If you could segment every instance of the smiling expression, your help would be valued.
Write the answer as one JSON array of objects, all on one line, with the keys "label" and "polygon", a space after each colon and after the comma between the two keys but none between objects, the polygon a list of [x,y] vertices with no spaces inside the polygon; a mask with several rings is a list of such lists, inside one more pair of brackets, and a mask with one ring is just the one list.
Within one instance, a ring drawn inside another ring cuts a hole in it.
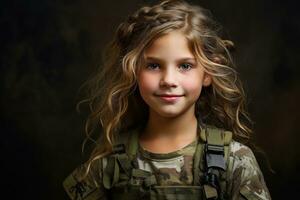
[{"label": "smiling expression", "polygon": [[187,112],[194,114],[195,104],[201,93],[202,86],[208,86],[211,82],[211,77],[204,72],[204,68],[199,64],[197,62],[193,54],[188,47],[188,41],[180,31],[173,31],[156,39],[144,53],[144,63],[141,67],[138,73],[138,85],[140,93],[143,99],[149,107],[150,114],[157,114],[163,117],[175,117]]}]

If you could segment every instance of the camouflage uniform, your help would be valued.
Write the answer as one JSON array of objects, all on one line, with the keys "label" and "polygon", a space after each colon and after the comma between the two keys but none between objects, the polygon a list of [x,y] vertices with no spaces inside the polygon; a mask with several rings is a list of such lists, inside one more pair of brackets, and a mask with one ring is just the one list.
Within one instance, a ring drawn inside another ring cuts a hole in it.
[{"label": "camouflage uniform", "polygon": [[[134,160],[137,173],[141,176],[149,176],[149,174],[154,174],[156,187],[166,187],[157,193],[162,193],[167,192],[168,187],[176,186],[175,195],[174,192],[167,195],[155,194],[159,198],[152,198],[151,194],[148,198],[142,198],[134,194],[130,197],[124,196],[125,199],[192,199],[197,194],[193,194],[190,198],[184,195],[180,198],[181,192],[188,186],[194,187],[192,193],[197,193],[196,186],[193,185],[194,177],[193,164],[195,152],[198,143],[198,139],[180,150],[166,154],[161,154],[151,153],[139,146],[136,156]],[[227,169],[225,173],[226,181],[224,192],[225,192],[224,199],[259,199],[257,200],[271,199],[269,192],[264,181],[263,176],[256,160],[252,152],[247,146],[232,140],[229,145],[229,152],[227,160]],[[111,191],[105,188],[103,182],[103,169],[108,167],[116,169],[116,166],[109,164],[108,158],[106,157],[97,161],[92,165],[91,172],[84,181],[79,181],[79,175],[84,171],[84,166],[75,170],[64,182],[64,188],[72,199],[98,200],[106,199],[110,199],[110,195]],[[122,174],[120,174],[118,182],[122,182]],[[117,194],[122,191],[115,190],[113,193]],[[136,179],[134,183],[138,184],[139,179]],[[130,190],[126,191],[127,193],[131,193]],[[206,199],[202,197],[198,199]],[[122,198],[122,195],[117,198]],[[149,178],[150,182],[153,180]]]}]

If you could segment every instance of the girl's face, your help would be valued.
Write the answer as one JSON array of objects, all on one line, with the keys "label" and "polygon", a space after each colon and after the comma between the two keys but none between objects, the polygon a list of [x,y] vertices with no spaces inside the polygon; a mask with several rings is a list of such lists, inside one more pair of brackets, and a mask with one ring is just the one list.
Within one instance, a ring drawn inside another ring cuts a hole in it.
[{"label": "girl's face", "polygon": [[139,90],[142,97],[149,107],[150,114],[155,113],[163,117],[176,117],[184,113],[189,111],[194,114],[195,104],[201,93],[202,86],[208,86],[211,82],[211,77],[204,72],[204,68],[196,62],[195,57],[189,49],[187,40],[181,32],[177,31],[173,31],[155,40],[149,48],[145,52],[145,64],[141,67],[137,77]]}]

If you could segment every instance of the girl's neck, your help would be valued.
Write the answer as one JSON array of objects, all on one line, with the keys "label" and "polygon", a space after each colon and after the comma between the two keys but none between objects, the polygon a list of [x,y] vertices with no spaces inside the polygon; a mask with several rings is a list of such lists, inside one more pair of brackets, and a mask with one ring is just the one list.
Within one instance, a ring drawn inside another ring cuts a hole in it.
[{"label": "girl's neck", "polygon": [[161,116],[154,112],[150,111],[149,115],[149,119],[147,124],[142,134],[140,139],[140,143],[149,150],[155,152],[169,152],[183,147],[195,140],[197,135],[197,120],[193,112],[189,111],[177,117],[171,118]]}]

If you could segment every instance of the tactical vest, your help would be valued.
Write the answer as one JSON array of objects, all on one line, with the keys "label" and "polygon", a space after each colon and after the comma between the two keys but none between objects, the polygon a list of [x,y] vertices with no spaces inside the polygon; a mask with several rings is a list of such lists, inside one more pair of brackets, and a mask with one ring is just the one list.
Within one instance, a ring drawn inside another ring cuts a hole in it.
[{"label": "tactical vest", "polygon": [[116,200],[124,199],[122,200],[149,199],[153,200],[168,199],[190,200],[213,199],[227,199],[226,184],[229,153],[229,147],[232,137],[232,133],[228,131],[224,131],[214,127],[207,127],[201,130],[194,156],[193,165],[193,185],[182,185],[162,186],[157,184],[155,174],[138,168],[136,159],[138,148],[138,131],[132,132],[128,142],[121,141],[120,143],[114,146],[113,153],[106,158],[103,163],[103,173],[102,180],[104,187],[108,192],[109,199]]}]

